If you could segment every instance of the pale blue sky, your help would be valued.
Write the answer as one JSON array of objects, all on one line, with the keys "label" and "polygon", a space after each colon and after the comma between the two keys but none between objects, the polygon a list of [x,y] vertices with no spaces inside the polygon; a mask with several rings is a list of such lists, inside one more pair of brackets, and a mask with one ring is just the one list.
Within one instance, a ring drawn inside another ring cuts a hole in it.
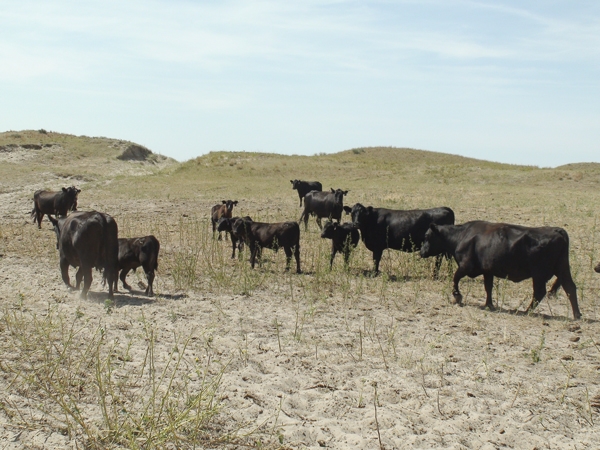
[{"label": "pale blue sky", "polygon": [[182,161],[215,150],[276,152],[290,154],[330,153],[361,146],[393,146],[418,148],[504,162],[550,166],[573,162],[600,161],[600,1],[462,1],[458,0],[382,1],[122,1],[36,1],[0,2],[0,116],[1,130],[44,129],[80,135],[113,137],[134,141]]}]

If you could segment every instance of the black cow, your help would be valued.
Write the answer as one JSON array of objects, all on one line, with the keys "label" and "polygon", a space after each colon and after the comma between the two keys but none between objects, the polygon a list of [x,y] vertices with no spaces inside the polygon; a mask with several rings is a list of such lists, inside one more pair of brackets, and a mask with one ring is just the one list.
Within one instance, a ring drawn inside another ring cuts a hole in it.
[{"label": "black cow", "polygon": [[61,191],[57,192],[43,190],[39,190],[34,193],[34,207],[30,214],[33,220],[38,222],[38,228],[41,228],[41,222],[44,215],[66,216],[70,210],[76,211],[77,207],[77,196],[81,191],[73,186],[66,188],[63,187]]},{"label": "black cow", "polygon": [[292,254],[296,257],[297,273],[301,273],[300,262],[300,229],[297,222],[267,223],[255,222],[242,218],[235,221],[232,227],[232,231],[248,245],[251,253],[250,261],[253,269],[258,255],[259,257],[262,248],[268,248],[278,251],[282,246],[286,255],[286,272],[290,267]]},{"label": "black cow", "polygon": [[86,299],[92,280],[92,268],[102,269],[109,285],[109,298],[113,299],[113,287],[117,280],[119,247],[118,240],[118,226],[110,215],[94,211],[87,212],[75,212],[66,217],[55,219],[49,216],[54,228],[57,238],[57,247],[59,251],[60,267],[63,280],[68,287],[72,288],[68,272],[69,266],[78,267],[76,275],[76,284],[75,289],[79,289],[82,278],[85,282],[80,296]]},{"label": "black cow", "polygon": [[[145,290],[145,294],[149,296],[153,296],[153,283],[155,276],[155,271],[158,266],[158,256],[160,248],[160,242],[152,235],[134,238],[118,238],[118,269],[120,272],[120,279],[125,289],[131,290],[131,286],[126,283],[126,277],[130,270],[135,270],[142,265],[148,284]],[[114,284],[114,290],[118,292],[118,281],[115,277]]]},{"label": "black cow", "polygon": [[330,270],[337,252],[343,253],[344,257],[345,266],[348,266],[348,262],[351,251],[357,246],[360,238],[360,234],[357,228],[351,223],[340,224],[336,222],[326,222],[321,234],[321,238],[330,239],[332,240],[332,248],[330,262]]},{"label": "black cow", "polygon": [[[412,252],[420,250],[425,234],[432,223],[439,224],[454,224],[455,216],[451,208],[443,207],[421,210],[396,210],[381,208],[366,207],[358,203],[351,208],[345,206],[344,210],[351,215],[353,224],[360,229],[361,237],[367,248],[373,253],[374,267],[375,274],[379,273],[379,265],[384,250],[389,248],[406,252]],[[436,262],[434,276],[437,276],[441,262],[441,254]]]},{"label": "black cow", "polygon": [[300,200],[300,206],[302,206],[302,199],[311,191],[322,191],[322,184],[317,181],[302,181],[297,179],[295,180],[289,180],[292,184],[293,189],[298,191],[298,193]]},{"label": "black cow", "polygon": [[299,220],[300,223],[304,219],[305,227],[305,231],[307,228],[308,220],[310,215],[314,215],[318,218],[316,220],[320,229],[322,229],[321,218],[325,218],[334,219],[340,222],[343,209],[343,196],[349,192],[338,189],[334,190],[332,187],[330,192],[312,191],[305,195],[304,204],[304,210]]},{"label": "black cow", "polygon": [[[232,254],[231,259],[235,258],[235,251],[237,247],[239,256],[243,248],[244,241],[238,235],[233,232],[232,228],[234,221],[241,218],[239,217],[235,217],[229,218],[223,217],[218,220],[217,226],[217,232],[229,232],[231,236],[232,248]],[[245,216],[244,219],[251,221],[253,220],[249,216]]]},{"label": "black cow", "polygon": [[569,239],[566,230],[556,227],[542,227],[536,228],[500,223],[493,223],[481,221],[473,221],[457,226],[442,226],[432,225],[426,234],[424,243],[421,250],[421,257],[427,257],[448,252],[458,262],[458,268],[454,275],[453,295],[457,303],[462,303],[462,296],[459,290],[459,282],[464,276],[475,277],[483,274],[486,293],[485,307],[493,310],[492,293],[494,276],[517,282],[530,278],[533,282],[533,299],[527,310],[533,309],[546,296],[546,284],[555,274],[557,278],[550,291],[553,296],[562,284],[570,301],[575,319],[579,319],[581,315],[578,306],[576,288],[570,272],[569,257]]},{"label": "black cow", "polygon": [[[214,205],[211,209],[211,219],[213,232],[213,236],[216,231],[217,223],[221,217],[232,218],[232,213],[233,207],[238,204],[238,201],[226,200],[222,200],[222,204]],[[221,233],[219,232],[218,240],[221,240]],[[226,235],[227,238],[227,232]]]}]

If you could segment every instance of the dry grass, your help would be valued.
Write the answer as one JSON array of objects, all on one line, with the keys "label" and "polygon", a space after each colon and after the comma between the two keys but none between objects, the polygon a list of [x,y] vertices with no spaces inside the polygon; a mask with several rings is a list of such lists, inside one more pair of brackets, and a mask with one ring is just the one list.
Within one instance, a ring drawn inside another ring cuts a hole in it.
[{"label": "dry grass", "polygon": [[[597,443],[598,358],[599,278],[592,270],[599,256],[597,198],[600,172],[594,164],[550,169],[507,165],[407,149],[373,148],[309,157],[217,152],[180,164],[153,165],[116,161],[117,149],[106,150],[111,140],[70,137],[65,137],[57,166],[49,159],[33,164],[24,161],[11,163],[10,178],[0,186],[4,217],[0,222],[0,267],[3,274],[2,356],[2,419],[6,437],[39,431],[53,443],[150,448],[235,445],[296,447],[326,445],[337,448],[372,448],[381,442],[385,449],[410,445],[422,447],[580,447]],[[465,308],[450,304],[452,265],[444,262],[441,280],[432,280],[433,261],[393,251],[385,254],[380,276],[373,279],[371,255],[360,243],[347,272],[339,255],[329,272],[329,242],[320,238],[313,220],[301,238],[302,275],[284,273],[284,254],[265,251],[262,267],[251,270],[246,255],[231,261],[229,241],[213,241],[208,218],[209,207],[225,198],[241,201],[234,213],[266,221],[298,219],[301,210],[289,179],[318,179],[327,187],[350,189],[346,202],[406,209],[445,205],[454,208],[458,222],[477,219],[534,225],[556,225],[566,227],[571,239],[571,262],[584,320],[574,324],[566,296],[543,301],[534,315],[517,315],[530,301],[532,284],[497,281],[493,296],[499,311],[481,311],[485,292],[480,279],[462,281]],[[83,174],[79,206],[107,211],[117,219],[122,237],[153,234],[162,242],[154,301],[135,293],[117,295],[115,304],[107,304],[97,282],[90,301],[81,301],[61,284],[53,236],[47,223],[41,232],[25,221],[33,188],[71,184],[70,174]],[[19,131],[22,137],[58,140],[59,136]],[[82,144],[86,157],[69,157]],[[4,133],[0,145],[15,139]],[[68,178],[49,176],[61,172]]]}]

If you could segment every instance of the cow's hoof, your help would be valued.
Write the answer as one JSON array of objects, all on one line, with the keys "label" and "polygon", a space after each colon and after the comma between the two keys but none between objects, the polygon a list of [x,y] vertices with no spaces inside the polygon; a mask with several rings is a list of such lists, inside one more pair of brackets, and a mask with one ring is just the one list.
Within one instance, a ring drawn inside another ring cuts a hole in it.
[{"label": "cow's hoof", "polygon": [[494,311],[497,309],[492,305],[485,304],[482,308],[484,310]]},{"label": "cow's hoof", "polygon": [[459,293],[453,293],[454,303],[460,305],[458,306],[462,306],[462,304],[463,296]]}]

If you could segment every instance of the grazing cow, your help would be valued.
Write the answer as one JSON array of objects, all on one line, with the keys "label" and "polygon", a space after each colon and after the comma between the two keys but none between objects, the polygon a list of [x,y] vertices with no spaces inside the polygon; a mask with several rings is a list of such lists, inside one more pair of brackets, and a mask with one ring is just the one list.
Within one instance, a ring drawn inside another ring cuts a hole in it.
[{"label": "grazing cow", "polygon": [[292,253],[295,257],[297,267],[296,272],[301,274],[300,261],[300,229],[297,222],[267,223],[255,222],[242,218],[235,221],[232,227],[232,231],[248,245],[251,253],[250,261],[253,269],[258,255],[259,257],[262,248],[268,248],[278,251],[282,246],[286,255],[286,272],[290,267]]},{"label": "grazing cow", "polygon": [[351,252],[358,244],[360,237],[358,229],[351,223],[340,224],[336,222],[327,221],[321,234],[322,239],[323,238],[332,240],[332,248],[330,262],[330,270],[337,252],[343,253],[345,266],[347,267],[349,258]]},{"label": "grazing cow", "polygon": [[305,195],[304,204],[304,210],[299,220],[300,223],[304,219],[305,227],[305,231],[307,228],[308,220],[310,215],[314,215],[318,218],[316,220],[320,229],[322,229],[321,218],[325,218],[334,219],[340,222],[343,209],[343,196],[347,195],[348,191],[343,191],[340,189],[334,190],[332,187],[330,192],[312,191]]},{"label": "grazing cow", "polygon": [[66,216],[69,211],[76,211],[77,207],[77,196],[81,191],[73,186],[66,188],[63,187],[61,191],[57,192],[43,190],[39,190],[34,193],[34,207],[30,214],[33,220],[38,222],[38,228],[41,228],[41,222],[44,215]]},{"label": "grazing cow", "polygon": [[[149,296],[153,296],[153,283],[155,276],[155,271],[158,266],[158,256],[160,248],[160,242],[152,235],[134,238],[118,238],[118,269],[120,272],[120,279],[125,289],[131,290],[131,286],[126,283],[126,277],[130,270],[135,270],[142,265],[148,284],[144,293]],[[114,290],[118,292],[118,281],[115,277],[114,284]]]},{"label": "grazing cow", "polygon": [[322,191],[322,184],[317,181],[303,181],[295,179],[296,180],[290,180],[293,189],[298,191],[298,193],[300,200],[300,206],[302,206],[302,199],[311,191]]},{"label": "grazing cow", "polygon": [[[361,237],[367,248],[373,253],[375,275],[379,273],[379,265],[384,250],[389,248],[406,252],[412,252],[420,250],[425,235],[431,223],[440,224],[454,224],[455,217],[453,211],[447,207],[442,207],[423,210],[396,210],[381,208],[366,207],[357,202],[352,208],[344,207],[345,212],[351,215],[353,224],[360,229]],[[439,255],[434,271],[434,276],[437,276],[443,255]]]},{"label": "grazing cow", "polygon": [[[221,217],[232,218],[232,213],[233,207],[238,204],[238,201],[226,200],[222,200],[222,204],[214,205],[211,209],[211,219],[213,232],[213,236],[216,231],[217,223]],[[218,240],[221,240],[221,233],[219,232]],[[226,236],[227,238],[227,231]]]},{"label": "grazing cow", "polygon": [[464,224],[440,226],[432,224],[426,234],[424,243],[420,251],[422,258],[445,253],[452,255],[458,264],[454,277],[453,295],[456,302],[460,304],[463,300],[459,288],[459,282],[464,276],[475,277],[483,274],[486,293],[485,308],[494,309],[492,300],[493,280],[494,276],[518,282],[532,277],[533,285],[533,299],[527,310],[533,309],[546,296],[546,284],[555,274],[557,278],[550,291],[553,296],[562,284],[570,301],[575,319],[579,319],[581,315],[578,306],[576,288],[570,272],[569,257],[569,239],[566,230],[556,227],[542,227],[536,228],[500,223],[493,223],[481,221],[472,221]]},{"label": "grazing cow", "polygon": [[[237,246],[239,256],[243,248],[244,241],[238,235],[233,232],[232,228],[234,221],[241,218],[239,217],[235,217],[229,218],[223,217],[218,220],[217,226],[217,232],[229,232],[231,236],[232,248],[232,254],[231,259],[235,258],[235,251]],[[244,219],[251,221],[253,220],[249,216],[245,216]]]},{"label": "grazing cow", "polygon": [[118,228],[116,223],[110,215],[94,211],[88,212],[75,212],[66,217],[55,219],[49,216],[54,228],[57,238],[57,247],[59,251],[60,267],[63,280],[68,287],[72,288],[68,272],[69,266],[78,267],[76,275],[76,284],[75,289],[79,289],[82,278],[85,282],[80,296],[86,299],[92,280],[92,268],[102,269],[109,285],[109,298],[113,299],[113,287],[117,280],[119,247],[118,240]]}]

